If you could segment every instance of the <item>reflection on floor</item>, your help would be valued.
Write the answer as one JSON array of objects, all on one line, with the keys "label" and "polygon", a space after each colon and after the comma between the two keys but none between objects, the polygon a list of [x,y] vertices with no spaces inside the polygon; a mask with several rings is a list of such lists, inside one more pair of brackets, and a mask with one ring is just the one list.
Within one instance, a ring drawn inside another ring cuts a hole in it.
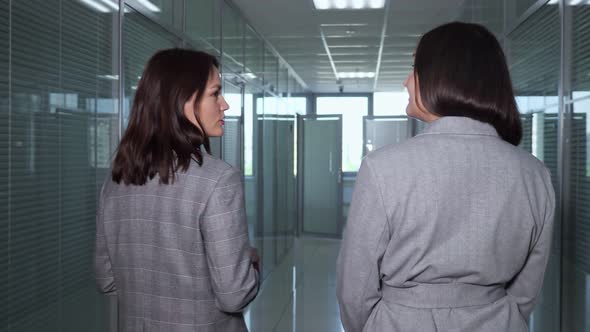
[{"label": "reflection on floor", "polygon": [[339,332],[343,331],[340,321],[339,312],[336,296],[336,277],[335,266],[340,244],[340,240],[311,238],[297,238],[292,249],[280,265],[275,268],[264,282],[260,293],[255,301],[251,305],[245,315],[250,332],[264,332],[268,331],[287,332]]}]

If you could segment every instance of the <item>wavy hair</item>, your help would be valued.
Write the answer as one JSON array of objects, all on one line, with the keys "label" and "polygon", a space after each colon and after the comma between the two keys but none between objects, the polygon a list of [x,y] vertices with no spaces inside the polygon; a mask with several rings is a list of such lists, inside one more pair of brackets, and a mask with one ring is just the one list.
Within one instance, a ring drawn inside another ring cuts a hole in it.
[{"label": "wavy hair", "polygon": [[142,185],[159,174],[159,182],[165,184],[174,182],[176,171],[187,171],[192,159],[202,166],[203,160],[202,146],[210,154],[209,139],[205,132],[188,120],[184,114],[184,106],[196,92],[195,109],[201,100],[212,70],[219,67],[218,59],[206,53],[192,50],[175,48],[158,51],[150,58],[142,75],[134,98],[128,125],[119,145],[112,166],[112,180],[117,183]]}]

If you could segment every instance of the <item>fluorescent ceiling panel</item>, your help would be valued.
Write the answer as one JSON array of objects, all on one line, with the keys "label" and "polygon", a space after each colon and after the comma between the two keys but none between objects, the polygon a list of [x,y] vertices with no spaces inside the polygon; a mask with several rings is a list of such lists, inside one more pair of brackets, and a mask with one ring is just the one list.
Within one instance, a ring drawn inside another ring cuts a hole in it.
[{"label": "fluorescent ceiling panel", "polygon": [[313,0],[314,5],[317,10],[352,10],[375,9],[384,9],[386,0]]}]

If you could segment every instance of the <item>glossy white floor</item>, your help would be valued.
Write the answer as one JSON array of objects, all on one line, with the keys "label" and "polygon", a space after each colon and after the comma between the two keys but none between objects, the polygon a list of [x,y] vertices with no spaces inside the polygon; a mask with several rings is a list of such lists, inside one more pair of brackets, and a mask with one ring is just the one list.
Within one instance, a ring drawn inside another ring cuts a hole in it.
[{"label": "glossy white floor", "polygon": [[339,332],[343,331],[340,321],[338,305],[336,297],[336,260],[340,244],[340,240],[310,238],[297,238],[293,247],[280,264],[270,274],[264,282],[261,291],[256,299],[250,306],[245,315],[250,332],[264,332],[268,331],[287,332]]}]

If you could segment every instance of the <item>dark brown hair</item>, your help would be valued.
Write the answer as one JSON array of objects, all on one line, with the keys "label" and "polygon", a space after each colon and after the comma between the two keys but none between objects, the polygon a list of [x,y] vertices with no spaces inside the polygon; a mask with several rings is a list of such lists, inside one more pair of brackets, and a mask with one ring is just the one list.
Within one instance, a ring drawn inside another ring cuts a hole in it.
[{"label": "dark brown hair", "polygon": [[422,102],[428,111],[439,116],[462,116],[492,124],[502,139],[514,145],[518,145],[522,137],[522,126],[504,53],[496,37],[481,25],[457,22],[453,22],[438,27],[425,34],[421,39],[416,50],[414,76],[419,88]]},{"label": "dark brown hair", "polygon": [[186,171],[193,159],[202,166],[203,158],[201,146],[205,147],[206,152],[210,153],[208,137],[204,132],[188,120],[184,114],[184,106],[196,91],[195,107],[199,104],[213,68],[219,68],[218,60],[209,54],[192,50],[175,48],[158,51],[149,60],[139,82],[132,107],[128,126],[120,142],[112,167],[112,180],[117,183],[143,185],[158,173],[161,183],[167,184],[174,182],[175,172],[179,170]]}]

